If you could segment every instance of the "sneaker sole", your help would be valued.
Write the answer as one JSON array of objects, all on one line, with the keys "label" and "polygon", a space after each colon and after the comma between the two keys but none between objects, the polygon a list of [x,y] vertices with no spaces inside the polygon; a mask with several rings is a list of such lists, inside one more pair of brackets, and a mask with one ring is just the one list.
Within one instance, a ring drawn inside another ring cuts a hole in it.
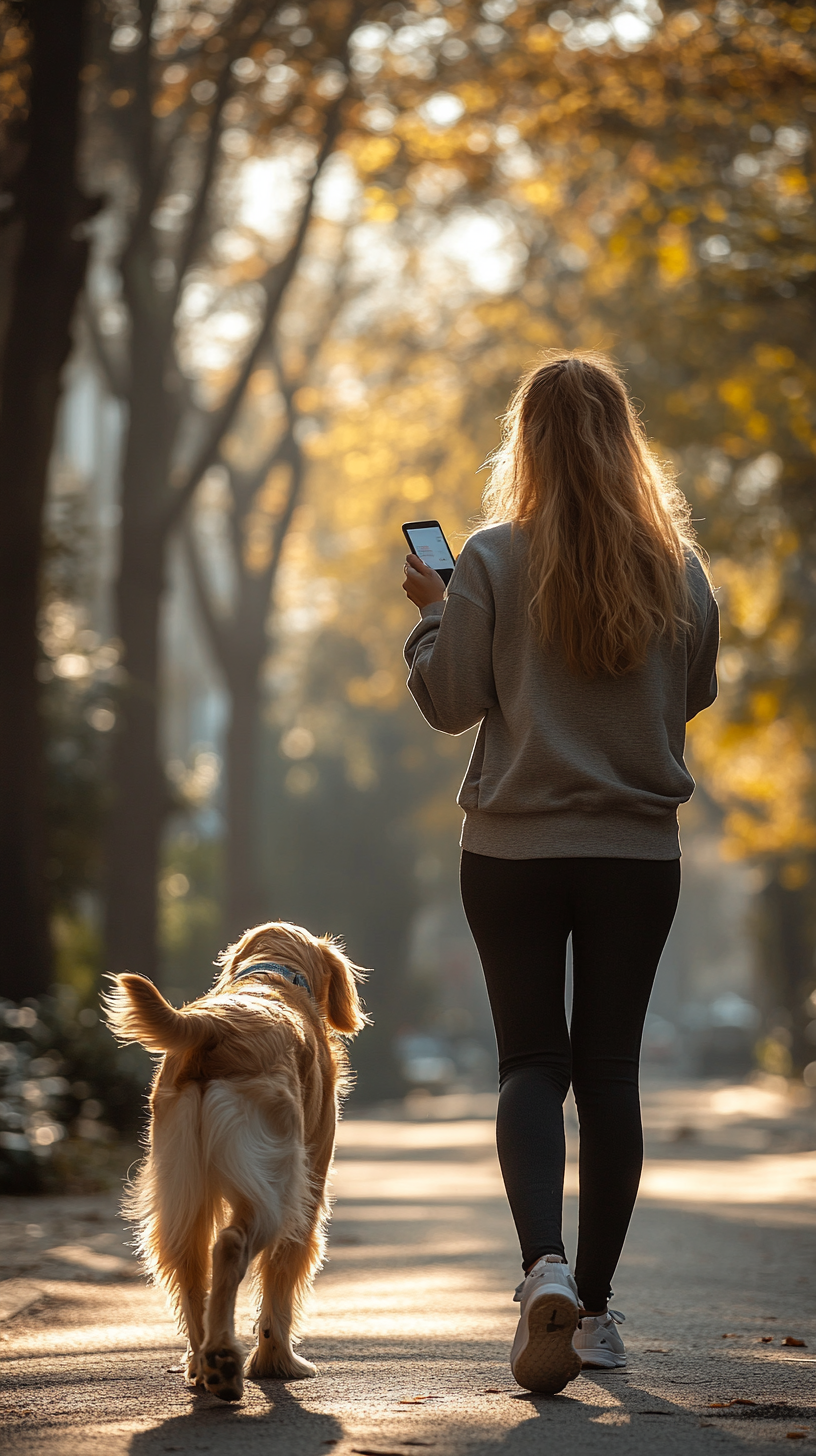
[{"label": "sneaker sole", "polygon": [[555,1291],[538,1296],[528,1314],[528,1337],[526,1346],[514,1362],[512,1372],[519,1385],[533,1392],[548,1394],[558,1393],[581,1372],[583,1362],[571,1343],[578,1324],[578,1311],[575,1302],[567,1295]]}]

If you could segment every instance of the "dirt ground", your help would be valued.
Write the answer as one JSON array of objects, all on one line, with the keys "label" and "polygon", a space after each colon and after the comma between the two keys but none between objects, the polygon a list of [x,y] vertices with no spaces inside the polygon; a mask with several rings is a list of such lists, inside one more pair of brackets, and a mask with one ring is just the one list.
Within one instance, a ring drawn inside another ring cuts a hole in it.
[{"label": "dirt ground", "polygon": [[[648,1157],[638,1208],[615,1284],[614,1305],[626,1314],[627,1370],[582,1375],[557,1398],[532,1397],[518,1389],[509,1373],[508,1356],[516,1316],[511,1294],[519,1276],[518,1252],[494,1153],[491,1097],[437,1098],[374,1110],[343,1123],[334,1180],[336,1203],[328,1263],[318,1279],[302,1349],[318,1366],[318,1378],[300,1382],[250,1382],[238,1407],[186,1391],[179,1368],[183,1347],[161,1296],[145,1285],[130,1254],[114,1196],[0,1200],[0,1357],[3,1369],[0,1446],[16,1456],[155,1456],[166,1451],[317,1456],[410,1456],[416,1447],[434,1456],[525,1456],[547,1444],[561,1456],[637,1453],[763,1453],[794,1440],[816,1447],[816,1325],[814,1251],[816,1172],[816,1114],[805,1096],[792,1100],[781,1081],[736,1086],[653,1080],[644,1088]],[[568,1168],[567,1229],[574,1245],[576,1168]],[[248,1295],[242,1295],[240,1333],[250,1340],[253,1314]]]}]

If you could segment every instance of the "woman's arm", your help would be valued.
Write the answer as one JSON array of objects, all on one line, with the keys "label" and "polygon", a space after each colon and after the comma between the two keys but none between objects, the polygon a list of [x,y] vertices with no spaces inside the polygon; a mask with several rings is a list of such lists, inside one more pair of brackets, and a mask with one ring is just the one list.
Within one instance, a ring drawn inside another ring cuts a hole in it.
[{"label": "woman's arm", "polygon": [[708,593],[706,617],[697,643],[688,665],[687,680],[686,720],[689,721],[715,701],[718,691],[716,670],[720,633],[719,612],[717,604],[709,588]]},{"label": "woman's arm", "polygon": [[422,607],[423,617],[405,643],[405,657],[410,669],[408,686],[423,715],[433,728],[456,736],[481,721],[497,700],[492,668],[493,618],[491,614],[453,589],[445,601],[433,601]]}]

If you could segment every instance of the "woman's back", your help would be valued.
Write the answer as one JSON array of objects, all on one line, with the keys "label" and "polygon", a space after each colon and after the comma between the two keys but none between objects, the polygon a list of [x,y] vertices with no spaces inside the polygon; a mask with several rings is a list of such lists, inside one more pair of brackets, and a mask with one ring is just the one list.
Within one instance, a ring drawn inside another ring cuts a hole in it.
[{"label": "woman's back", "polygon": [[448,589],[447,605],[431,604],[406,644],[410,689],[428,722],[443,732],[458,733],[483,720],[458,801],[467,815],[461,844],[472,852],[509,858],[599,855],[608,857],[669,859],[679,855],[676,812],[695,787],[683,761],[686,721],[715,700],[718,614],[706,576],[694,553],[688,553],[689,624],[672,643],[669,634],[654,635],[642,665],[622,675],[581,675],[568,665],[558,639],[543,645],[529,611],[528,543],[524,529],[503,523],[477,532],[464,547]]},{"label": "woman's back", "polygon": [[[525,1388],[555,1394],[585,1368],[622,1368],[628,1358],[608,1298],[637,1192],[643,1152],[637,1077],[642,1029],[657,966],[675,913],[681,880],[676,808],[694,789],[683,759],[686,722],[715,698],[718,614],[705,571],[695,552],[689,512],[668,468],[651,454],[640,419],[615,367],[600,355],[549,355],[523,377],[508,410],[485,499],[486,526],[467,541],[448,587],[413,554],[406,563],[406,591],[423,616],[406,643],[410,688],[426,719],[441,732],[458,733],[479,722],[479,734],[458,801],[465,810],[461,872],[462,903],[482,961],[497,1039],[500,1081],[497,1140],[502,1173],[519,1236],[525,1277],[517,1291],[521,1315],[510,1355],[511,1372]],[[565,1146],[562,1103],[571,1084],[580,1123],[578,1248],[574,1276],[567,1261],[562,1229]],[[565,951],[572,940],[573,996],[569,1026],[565,1016]]]}]

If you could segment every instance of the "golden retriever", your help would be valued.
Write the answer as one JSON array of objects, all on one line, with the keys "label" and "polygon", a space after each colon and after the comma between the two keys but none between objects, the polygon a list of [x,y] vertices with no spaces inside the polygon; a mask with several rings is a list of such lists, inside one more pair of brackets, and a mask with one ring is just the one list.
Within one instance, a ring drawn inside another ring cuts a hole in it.
[{"label": "golden retriever", "polygon": [[241,1398],[243,1357],[233,1329],[237,1287],[253,1260],[260,1299],[258,1342],[246,1364],[246,1374],[257,1377],[295,1378],[315,1374],[315,1367],[295,1353],[291,1345],[305,1297],[323,1257],[328,1208],[325,1187],[333,1155],[339,1100],[348,1083],[348,1059],[339,1034],[353,1035],[366,1023],[355,984],[362,974],[330,937],[317,938],[296,925],[277,921],[250,930],[221,956],[221,969],[210,993],[177,1011],[147,978],[120,974],[105,999],[108,1024],[120,1041],[139,1041],[151,1052],[164,1053],[152,1086],[148,1155],[129,1190],[125,1210],[138,1226],[138,1247],[150,1275],[169,1294],[189,1343],[186,1380],[230,1402]]}]

